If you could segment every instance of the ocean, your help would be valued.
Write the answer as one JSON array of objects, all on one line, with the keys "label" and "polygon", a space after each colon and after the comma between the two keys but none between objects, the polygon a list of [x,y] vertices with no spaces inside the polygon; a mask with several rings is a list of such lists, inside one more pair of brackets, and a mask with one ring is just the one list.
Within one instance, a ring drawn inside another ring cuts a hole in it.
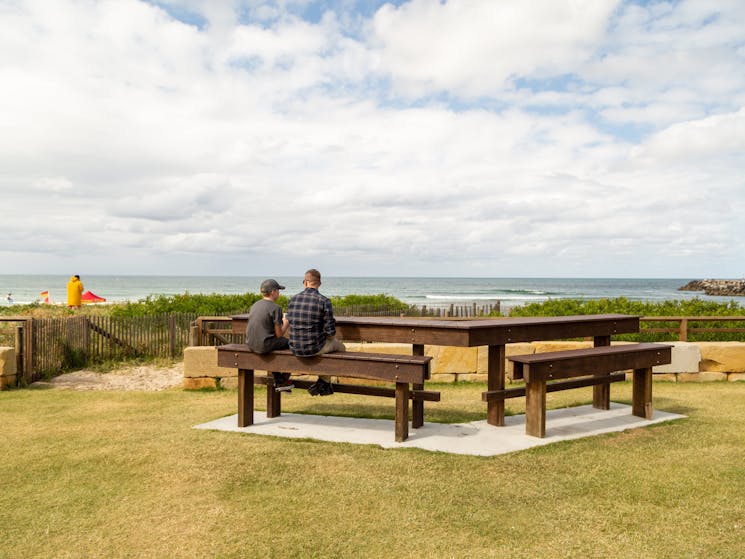
[{"label": "ocean", "polygon": [[[678,291],[679,287],[696,278],[636,279],[601,278],[438,278],[416,277],[324,277],[321,292],[329,296],[342,296],[352,294],[387,294],[410,304],[438,307],[453,304],[460,305],[501,303],[503,310],[527,303],[566,298],[589,300],[604,298],[626,297],[630,300],[655,302],[667,300],[685,300],[697,297],[703,300],[727,302],[733,298],[706,296],[702,293]],[[172,295],[187,292],[209,294],[257,293],[263,277],[213,276],[126,276],[91,275],[80,276],[85,288],[110,302],[133,301],[157,294]],[[6,297],[10,292],[12,301],[17,304],[28,303],[39,300],[41,291],[49,291],[50,303],[65,303],[68,276],[54,275],[0,275],[0,304],[7,304]],[[274,278],[287,287],[285,294],[291,295],[302,290],[302,276]]]}]

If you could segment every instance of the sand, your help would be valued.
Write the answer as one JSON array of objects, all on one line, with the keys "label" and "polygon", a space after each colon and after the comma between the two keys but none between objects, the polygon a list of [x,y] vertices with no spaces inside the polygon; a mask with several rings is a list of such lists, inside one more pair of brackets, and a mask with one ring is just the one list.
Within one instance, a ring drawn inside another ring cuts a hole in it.
[{"label": "sand", "polygon": [[104,390],[113,391],[120,390],[159,391],[181,386],[183,381],[183,361],[168,367],[144,366],[125,367],[106,373],[100,373],[88,370],[82,370],[59,375],[48,381],[41,381],[32,383],[31,387],[43,387],[72,390]]}]

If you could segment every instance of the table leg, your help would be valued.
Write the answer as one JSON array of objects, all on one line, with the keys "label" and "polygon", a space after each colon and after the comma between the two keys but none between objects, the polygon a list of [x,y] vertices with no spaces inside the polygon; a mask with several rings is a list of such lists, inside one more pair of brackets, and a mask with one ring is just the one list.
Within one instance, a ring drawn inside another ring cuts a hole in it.
[{"label": "table leg", "polygon": [[[505,344],[488,346],[488,360],[487,364],[488,384],[488,390],[503,390],[505,386]],[[504,400],[487,402],[487,420],[488,424],[496,426],[504,426],[505,408],[505,404]]]},{"label": "table leg", "polygon": [[[418,428],[423,426],[424,420],[424,402],[421,400],[412,400],[412,428]],[[424,356],[424,344],[413,344],[412,349],[412,354],[418,356]],[[424,390],[424,384],[413,384],[413,390]]]},{"label": "table leg", "polygon": [[[608,410],[610,409],[610,383],[605,383],[603,384],[593,386],[593,407],[597,409]],[[594,345],[595,347],[611,345],[611,336],[594,336]],[[597,377],[610,376],[607,374],[598,374]]]},{"label": "table leg", "polygon": [[266,385],[267,393],[266,414],[267,418],[272,418],[280,416],[281,412],[281,393],[275,390],[276,387],[273,380],[273,376],[272,372],[268,372],[268,380]]},{"label": "table leg", "polygon": [[254,391],[254,370],[240,369],[238,371],[238,427],[244,427],[253,425]]}]

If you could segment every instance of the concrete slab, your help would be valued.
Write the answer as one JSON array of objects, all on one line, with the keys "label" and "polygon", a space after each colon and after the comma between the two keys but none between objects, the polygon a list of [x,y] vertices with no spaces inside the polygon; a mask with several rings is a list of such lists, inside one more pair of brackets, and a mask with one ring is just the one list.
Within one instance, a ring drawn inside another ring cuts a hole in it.
[{"label": "concrete slab", "polygon": [[264,412],[254,411],[254,425],[241,428],[237,426],[237,415],[228,416],[194,427],[198,429],[227,431],[292,438],[307,438],[325,441],[378,445],[386,449],[413,448],[450,453],[483,456],[490,456],[523,450],[562,441],[641,427],[685,417],[677,414],[655,411],[652,421],[632,416],[630,406],[611,402],[611,410],[598,410],[589,405],[547,411],[547,437],[537,438],[525,435],[525,415],[507,416],[504,427],[494,427],[487,424],[485,420],[460,424],[427,423],[419,429],[411,429],[407,441],[400,443],[394,441],[394,420],[367,419],[283,413],[280,417],[267,419]]},{"label": "concrete slab", "polygon": [[653,373],[699,373],[699,364],[701,360],[701,350],[697,343],[683,342],[664,342],[673,346],[671,353],[671,363],[666,365],[653,366]]}]

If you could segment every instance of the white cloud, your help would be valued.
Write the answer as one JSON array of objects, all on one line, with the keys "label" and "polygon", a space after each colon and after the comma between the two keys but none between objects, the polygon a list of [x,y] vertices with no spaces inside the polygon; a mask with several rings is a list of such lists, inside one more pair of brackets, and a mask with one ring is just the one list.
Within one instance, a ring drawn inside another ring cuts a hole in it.
[{"label": "white cloud", "polygon": [[721,160],[732,158],[741,159],[745,151],[745,107],[734,113],[714,115],[700,120],[679,122],[653,135],[643,144],[634,149],[632,153],[635,157],[656,166],[667,165],[671,163],[700,165],[702,161]]},{"label": "white cloud", "polygon": [[372,36],[381,53],[381,69],[391,75],[395,85],[404,94],[420,96],[440,91],[449,91],[469,97],[498,94],[502,89],[508,89],[513,79],[531,76],[559,75],[572,72],[582,62],[592,55],[594,46],[603,35],[608,18],[619,0],[579,0],[567,1],[545,0],[526,2],[519,0],[483,1],[450,0],[443,3],[436,0],[413,0],[397,8],[387,4],[378,11],[372,23]]},{"label": "white cloud", "polygon": [[[105,1],[61,0],[52,4],[18,0],[0,5],[0,71],[0,187],[3,193],[3,258],[12,271],[64,271],[71,254],[80,273],[161,272],[233,273],[291,271],[287,266],[323,262],[330,274],[652,275],[695,276],[703,261],[730,265],[744,255],[734,239],[742,238],[745,98],[745,22],[739,2],[636,3],[615,1],[413,1],[381,6],[367,21],[345,2],[329,3],[330,11],[311,21],[300,16],[311,4],[299,2]],[[718,275],[740,275],[734,268]]]}]

